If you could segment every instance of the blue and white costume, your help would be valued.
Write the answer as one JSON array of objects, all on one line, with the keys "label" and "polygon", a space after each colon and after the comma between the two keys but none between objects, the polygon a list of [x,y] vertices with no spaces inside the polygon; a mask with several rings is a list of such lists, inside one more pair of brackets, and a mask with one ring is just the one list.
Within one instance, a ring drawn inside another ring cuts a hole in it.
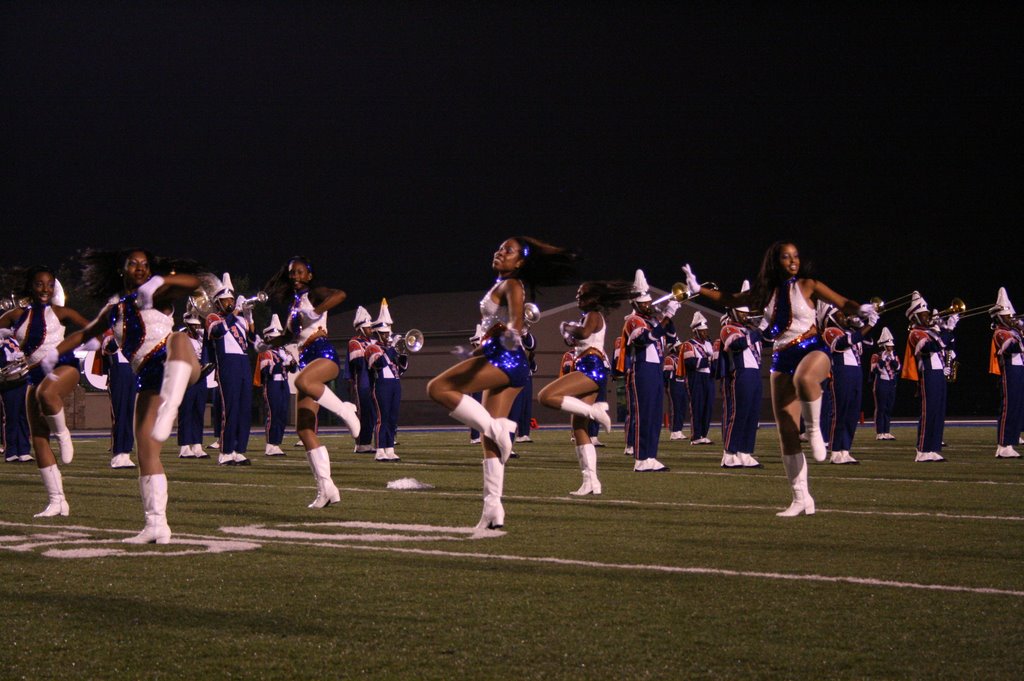
[{"label": "blue and white costume", "polygon": [[687,383],[686,369],[682,344],[677,344],[670,353],[666,354],[663,372],[666,389],[669,399],[670,431],[670,440],[681,440],[685,438],[683,431],[684,424],[689,413],[689,394]]},{"label": "blue and white costume", "polygon": [[[508,307],[492,301],[492,291],[504,281],[499,279],[480,301],[481,326],[486,332],[481,346],[484,357],[493,365],[505,373],[508,378],[510,387],[522,388],[530,377],[530,366],[526,350],[520,342],[512,349],[508,349],[502,343],[502,335],[510,321]],[[517,283],[522,287],[522,282],[516,278]]]},{"label": "blue and white costume", "polygon": [[812,352],[818,351],[828,353],[828,347],[821,338],[816,327],[816,312],[808,304],[798,285],[798,280],[794,277],[782,283],[772,295],[765,311],[765,319],[767,327],[764,331],[765,338],[774,342],[771,371],[793,374],[802,359]]},{"label": "blue and white costume", "polygon": [[[20,385],[3,391],[0,406],[3,428],[0,434],[3,438],[4,456],[7,462],[31,461],[31,446],[26,408],[27,382]],[[0,368],[22,357],[20,349],[12,337],[0,340]]]},{"label": "blue and white costume", "polygon": [[753,459],[763,389],[761,379],[761,334],[759,330],[748,328],[732,319],[722,326],[720,335],[724,365],[723,380],[723,467],[759,467],[757,461]]},{"label": "blue and white costume", "polygon": [[1015,311],[1004,287],[998,290],[996,304],[988,311],[995,321],[993,333],[992,352],[995,356],[992,369],[998,371],[1000,378],[1000,407],[997,423],[997,441],[996,458],[1020,458],[1020,454],[1015,450],[1013,445],[1018,444],[1018,436],[1024,426],[1024,343],[1019,322],[1013,326]]},{"label": "blue and white costume", "polygon": [[136,299],[136,293],[131,293],[120,298],[108,308],[108,324],[113,333],[114,339],[123,355],[128,359],[136,376],[136,392],[152,390],[159,391],[163,377],[164,363],[166,359],[166,342],[173,329],[173,317],[157,309],[139,310]]},{"label": "blue and white costume", "polygon": [[349,340],[347,349],[348,359],[347,363],[351,380],[350,394],[355,398],[361,426],[359,438],[357,438],[354,451],[358,453],[375,453],[373,441],[377,414],[372,394],[370,373],[366,358],[367,347],[374,341],[364,333],[372,327],[372,321],[367,310],[361,306],[357,310],[352,325],[360,332]]},{"label": "blue and white costume", "polygon": [[[49,303],[33,302],[24,312],[14,326],[14,337],[29,364],[36,364],[64,339],[65,329]],[[79,361],[70,350],[59,357],[55,367],[68,366],[81,370]],[[28,385],[39,385],[46,376],[41,367],[37,366],[28,373]]]},{"label": "blue and white costume", "polygon": [[891,440],[895,439],[891,432],[891,417],[895,401],[897,380],[901,369],[901,363],[898,357],[893,351],[893,338],[887,328],[883,328],[878,343],[883,351],[873,354],[870,361],[870,370],[873,396],[874,400],[874,420],[877,440]]},{"label": "blue and white costume", "polygon": [[[695,336],[683,342],[683,356],[686,367],[687,383],[689,394],[691,425],[691,444],[696,445],[710,444],[709,434],[714,398],[714,382],[712,374],[713,347],[711,341]],[[691,330],[707,329],[707,321],[700,312],[696,312],[691,323]]]},{"label": "blue and white costume", "polygon": [[954,340],[951,328],[938,328],[919,323],[917,314],[928,309],[926,302],[916,292],[906,313],[912,324],[908,339],[908,348],[915,361],[921,406],[916,447],[915,462],[940,462],[945,460],[941,455],[946,407],[948,365],[947,357],[954,347]]},{"label": "blue and white costume", "polygon": [[860,330],[843,329],[833,325],[825,329],[823,336],[831,351],[832,373],[832,382],[831,391],[833,407],[833,417],[829,440],[832,452],[830,462],[836,464],[855,464],[859,463],[850,453],[861,410],[863,374],[861,359],[865,340]]},{"label": "blue and white costume", "polygon": [[[221,453],[217,463],[223,465],[245,465],[249,463],[246,453],[251,428],[253,387],[253,377],[248,353],[255,338],[249,321],[232,310],[224,315],[211,314],[207,318],[207,332],[214,348],[223,414],[222,419]],[[225,273],[223,287],[217,299],[234,299],[229,276]]]},{"label": "blue and white costume", "polygon": [[[202,448],[204,420],[208,389],[206,380],[200,379],[185,390],[178,412],[178,421],[177,442],[180,448],[179,458],[209,458]],[[186,314],[185,321],[193,330],[187,335],[200,367],[208,363],[208,345],[204,340],[201,328],[201,320],[194,315]]]},{"label": "blue and white costume", "polygon": [[129,361],[120,350],[110,333],[102,345],[100,354],[103,372],[107,377],[107,387],[111,408],[111,450],[114,457],[121,457],[117,467],[121,467],[123,459],[134,449],[134,412],[136,393],[136,378]]}]

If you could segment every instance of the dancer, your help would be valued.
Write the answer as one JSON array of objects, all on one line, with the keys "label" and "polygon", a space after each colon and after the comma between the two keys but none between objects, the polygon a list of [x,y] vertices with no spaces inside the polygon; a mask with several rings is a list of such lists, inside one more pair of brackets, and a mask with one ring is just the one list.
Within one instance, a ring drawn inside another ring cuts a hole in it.
[{"label": "dancer", "polygon": [[339,376],[340,362],[337,352],[327,337],[327,312],[343,302],[346,297],[345,291],[320,285],[311,261],[303,256],[293,256],[268,281],[264,289],[276,303],[291,302],[284,333],[261,344],[256,350],[262,352],[272,347],[282,347],[293,341],[299,344],[299,372],[295,378],[298,406],[296,430],[307,453],[307,459],[317,484],[317,495],[307,507],[319,509],[340,501],[340,493],[332,479],[327,448],[321,444],[316,431],[317,410],[322,406],[340,417],[356,439],[360,433],[360,424],[355,405],[340,399],[326,384]]},{"label": "dancer", "polygon": [[572,424],[576,453],[582,475],[582,485],[571,495],[580,496],[589,494],[600,495],[603,488],[598,478],[596,450],[589,433],[591,419],[601,424],[608,433],[612,430],[607,402],[597,400],[601,387],[606,385],[611,366],[605,351],[605,338],[608,312],[620,302],[634,299],[638,294],[630,282],[612,281],[587,281],[579,287],[576,298],[582,316],[579,322],[563,322],[560,327],[565,342],[575,348],[572,363],[572,369],[544,387],[537,396],[543,405],[572,414]]},{"label": "dancer", "polygon": [[[13,336],[31,369],[27,377],[26,409],[31,439],[38,467],[48,494],[48,506],[34,517],[68,516],[69,507],[64,494],[61,474],[49,440],[51,434],[57,438],[62,463],[71,464],[74,454],[72,436],[66,424],[63,399],[70,394],[80,379],[80,362],[70,351],[76,346],[70,346],[50,358],[65,336],[65,323],[84,328],[89,321],[76,311],[64,306],[64,293],[51,268],[39,265],[26,269],[21,295],[29,300],[25,307],[17,307],[0,316],[0,339]],[[47,371],[38,365],[45,359],[49,362]]]},{"label": "dancer", "polygon": [[[572,273],[575,256],[567,250],[527,237],[507,238],[493,255],[491,265],[498,278],[480,302],[481,324],[486,330],[484,340],[473,356],[458,363],[430,381],[426,389],[430,398],[451,411],[450,415],[458,421],[483,433],[483,480],[484,496],[483,511],[477,529],[493,529],[504,525],[504,511],[501,501],[504,478],[504,465],[512,452],[512,435],[516,425],[507,418],[512,403],[530,372],[527,354],[521,342],[525,328],[524,311],[528,286],[532,294],[536,286],[559,283]],[[477,390],[483,391],[483,405],[469,396]]]},{"label": "dancer", "polygon": [[701,286],[688,264],[683,267],[688,289],[727,307],[747,306],[753,309],[764,309],[764,317],[760,326],[765,338],[774,341],[771,371],[771,398],[780,440],[783,462],[793,494],[791,506],[776,515],[787,517],[815,513],[815,503],[808,490],[806,461],[801,449],[799,418],[803,416],[814,460],[825,461],[826,450],[819,426],[822,381],[830,369],[828,350],[815,325],[815,300],[822,299],[851,315],[860,314],[873,324],[877,319],[877,313],[871,304],[861,305],[840,295],[820,281],[810,277],[808,264],[801,259],[797,246],[789,241],[777,241],[765,252],[756,282],[750,291],[732,294]]}]

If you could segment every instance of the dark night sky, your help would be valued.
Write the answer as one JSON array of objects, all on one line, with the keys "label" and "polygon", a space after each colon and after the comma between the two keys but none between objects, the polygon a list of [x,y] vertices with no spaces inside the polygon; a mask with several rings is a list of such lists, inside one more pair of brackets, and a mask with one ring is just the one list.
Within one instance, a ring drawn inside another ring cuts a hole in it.
[{"label": "dark night sky", "polygon": [[894,297],[916,288],[938,307],[957,294],[973,305],[992,302],[1002,284],[1024,309],[1019,260],[1021,212],[1021,42],[1011,6],[851,4],[711,4],[695,10],[686,3],[243,3],[27,3],[0,5],[3,254],[0,263],[58,262],[82,247],[142,244],[167,255],[191,256],[259,283],[292,252],[311,254],[332,283],[349,291],[352,304],[410,292],[482,289],[488,283],[490,254],[503,237],[521,232],[584,249],[584,278],[629,277],[638,265],[658,287],[679,279],[678,265],[690,261],[699,275],[733,288],[754,272],[766,245],[780,237],[794,238],[825,281],[851,298]]}]

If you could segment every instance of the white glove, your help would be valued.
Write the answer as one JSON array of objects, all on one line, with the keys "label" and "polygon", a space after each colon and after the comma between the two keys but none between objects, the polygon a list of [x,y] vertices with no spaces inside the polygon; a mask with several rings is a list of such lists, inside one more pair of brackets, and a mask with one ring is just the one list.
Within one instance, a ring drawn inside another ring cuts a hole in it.
[{"label": "white glove", "polygon": [[99,350],[101,346],[101,342],[98,337],[94,337],[79,346],[79,349],[83,350],[87,352]]},{"label": "white glove", "polygon": [[674,316],[681,306],[679,302],[674,300],[670,300],[664,305],[663,312],[663,317],[670,319]]},{"label": "white glove", "polygon": [[956,313],[953,313],[946,318],[941,324],[941,328],[950,331],[954,330],[960,319],[960,315]]},{"label": "white glove", "polygon": [[38,364],[44,374],[48,375],[52,373],[59,358],[58,354],[55,347],[51,347],[47,352],[40,360]]},{"label": "white glove", "polygon": [[5,339],[14,335],[14,329],[10,328],[0,328],[0,340]]},{"label": "white glove", "polygon": [[507,350],[512,351],[522,348],[522,335],[511,329],[507,329],[501,333],[500,340],[501,345]]},{"label": "white glove", "polygon": [[681,269],[686,274],[686,284],[688,289],[691,294],[695,295],[700,293],[700,285],[689,264],[685,264]]},{"label": "white glove", "polygon": [[271,350],[272,346],[267,343],[261,338],[258,337],[254,343],[254,348],[257,353],[262,353]]},{"label": "white glove", "polygon": [[765,315],[761,320],[757,327],[757,329],[763,333],[769,328],[770,324],[768,319]]},{"label": "white glove", "polygon": [[304,310],[299,311],[300,322],[303,327],[307,327],[313,324],[322,318],[323,315],[312,309]]},{"label": "white glove", "polygon": [[866,303],[859,306],[858,312],[857,316],[866,321],[869,325],[873,326],[879,321],[879,315],[874,305],[870,303]]},{"label": "white glove", "polygon": [[136,298],[137,305],[142,310],[153,309],[153,297],[156,291],[164,282],[164,278],[156,274],[138,288]]}]

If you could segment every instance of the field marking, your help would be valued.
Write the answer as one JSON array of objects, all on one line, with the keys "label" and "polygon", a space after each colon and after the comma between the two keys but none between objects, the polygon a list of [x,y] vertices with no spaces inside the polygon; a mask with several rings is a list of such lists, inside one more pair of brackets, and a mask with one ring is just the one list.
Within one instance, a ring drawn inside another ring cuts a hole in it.
[{"label": "field marking", "polygon": [[[382,542],[464,541],[470,539],[496,538],[505,535],[504,531],[460,527],[343,521],[320,523],[292,523],[280,524],[270,527],[260,524],[220,527],[219,531],[232,535],[239,535],[247,538],[327,540],[334,542],[364,541],[377,543]],[[289,528],[292,527],[311,527],[391,530],[391,533],[357,533],[327,534],[320,532],[274,528]],[[418,534],[400,534],[401,531],[415,532]]]}]

